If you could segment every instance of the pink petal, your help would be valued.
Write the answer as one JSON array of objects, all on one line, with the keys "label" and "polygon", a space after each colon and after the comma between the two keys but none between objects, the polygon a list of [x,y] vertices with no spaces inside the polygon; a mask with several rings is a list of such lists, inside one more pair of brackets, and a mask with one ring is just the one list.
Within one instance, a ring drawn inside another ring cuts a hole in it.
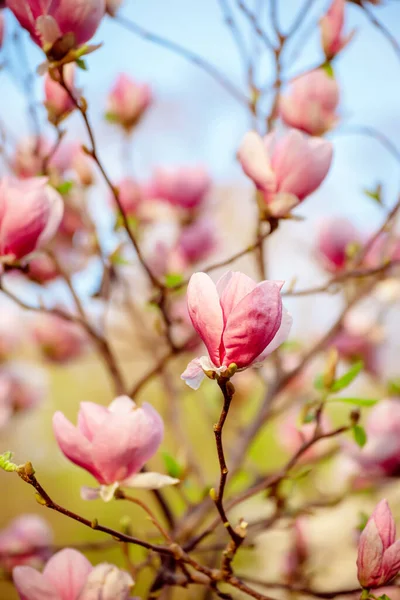
[{"label": "pink petal", "polygon": [[126,487],[130,487],[140,489],[160,489],[166,486],[179,484],[180,480],[176,478],[173,478],[167,475],[154,472],[146,472],[144,473],[138,473],[131,476],[125,480],[121,482],[121,486]]},{"label": "pink petal", "polygon": [[187,296],[188,310],[193,326],[203,341],[206,346],[211,359],[214,364],[218,366],[220,363],[220,356],[219,352],[224,324],[222,311],[217,291],[215,286],[210,277],[204,273],[199,272],[194,274],[190,279],[187,291]]},{"label": "pink petal", "polygon": [[370,518],[360,537],[358,549],[357,565],[359,582],[364,586],[369,587],[371,586],[371,582],[378,578],[382,570],[382,563],[384,550],[380,536],[374,520]]},{"label": "pink petal", "polygon": [[383,571],[385,575],[385,579],[384,583],[386,583],[392,579],[397,575],[400,570],[400,540],[398,540],[384,552],[382,565]]},{"label": "pink petal", "polygon": [[105,13],[105,0],[59,0],[56,2],[53,1],[50,5],[49,14],[55,18],[63,34],[74,32],[77,45],[84,44],[92,38],[98,27]]},{"label": "pink petal", "polygon": [[127,414],[132,412],[136,407],[135,402],[128,396],[118,396],[108,407],[108,411],[117,414]]},{"label": "pink petal", "polygon": [[254,361],[274,338],[281,324],[282,314],[282,302],[280,294],[280,289],[274,282],[264,281],[256,286],[256,288],[242,299],[229,316],[223,336],[223,341],[225,352],[223,364],[227,366],[232,363],[236,363],[239,368],[246,368]]},{"label": "pink petal", "polygon": [[375,522],[382,542],[383,550],[386,550],[394,543],[396,535],[396,526],[389,506],[387,501],[383,498],[377,505],[372,513],[371,517]]},{"label": "pink petal", "polygon": [[104,483],[108,484],[123,480],[132,474],[139,471],[146,461],[150,459],[156,452],[163,438],[163,422],[157,411],[145,403],[142,408],[137,409],[128,414],[110,414],[109,418],[95,436],[93,440],[93,457],[96,467],[104,479]]},{"label": "pink petal", "polygon": [[90,472],[100,483],[104,483],[100,475],[93,464],[92,457],[92,445],[80,431],[69,422],[61,412],[56,412],[53,418],[53,426],[54,432],[57,442],[65,456],[75,464]]},{"label": "pink petal", "polygon": [[86,557],[82,554],[74,549],[66,548],[53,555],[44,568],[43,575],[46,579],[58,592],[61,600],[76,600],[85,584],[87,578],[93,567]]},{"label": "pink petal", "polygon": [[40,573],[31,567],[25,566],[18,566],[13,569],[13,580],[19,594],[21,600],[63,600],[59,595],[50,582]]},{"label": "pink petal", "polygon": [[107,408],[98,404],[91,402],[81,402],[78,414],[78,429],[83,435],[86,438],[91,442],[94,435],[105,419],[107,418],[108,412]]},{"label": "pink petal", "polygon": [[282,306],[282,317],[281,324],[276,334],[270,343],[260,355],[255,359],[255,363],[260,363],[264,361],[266,357],[274,351],[288,338],[293,322],[293,318],[284,306]]},{"label": "pink petal", "polygon": [[[220,303],[222,308],[224,320],[226,322],[229,316],[238,303],[248,294],[255,289],[257,283],[252,279],[243,273],[239,272],[228,272],[217,284],[217,290],[224,290],[220,294]],[[227,280],[227,276],[229,276],[229,280]]]},{"label": "pink petal", "polygon": [[242,142],[238,152],[238,158],[246,175],[252,179],[257,187],[269,192],[274,192],[276,188],[276,178],[271,166],[267,150],[261,137],[258,133],[251,131],[246,134]]},{"label": "pink petal", "polygon": [[181,379],[191,388],[195,390],[199,389],[200,386],[205,376],[205,374],[201,366],[199,358],[195,358],[190,362],[185,370],[181,375]]}]

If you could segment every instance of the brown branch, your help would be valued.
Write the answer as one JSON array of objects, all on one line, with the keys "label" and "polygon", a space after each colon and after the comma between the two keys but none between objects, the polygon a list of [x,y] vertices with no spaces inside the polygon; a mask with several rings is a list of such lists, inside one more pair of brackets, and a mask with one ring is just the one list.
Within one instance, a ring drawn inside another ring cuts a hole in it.
[{"label": "brown branch", "polygon": [[273,52],[276,51],[273,44],[264,30],[260,26],[258,20],[257,15],[252,12],[246,5],[243,0],[237,0],[237,4],[239,8],[243,13],[251,24],[255,32],[269,50]]},{"label": "brown branch", "polygon": [[381,21],[379,21],[370,8],[364,2],[362,5],[362,9],[369,20],[383,35],[391,45],[396,55],[398,60],[400,60],[400,45],[398,41],[395,36],[391,33]]},{"label": "brown branch", "polygon": [[126,29],[148,41],[161,46],[181,56],[207,73],[233,97],[242,105],[249,106],[249,99],[220,71],[213,65],[206,61],[200,56],[171,40],[162,37],[157,34],[151,32],[134,22],[117,14],[113,20]]},{"label": "brown branch", "polygon": [[173,541],[166,530],[164,528],[159,522],[157,518],[151,510],[148,505],[139,499],[126,494],[123,490],[119,489],[115,493],[115,498],[128,501],[141,507],[146,513],[153,524],[158,530],[168,543],[172,544]]},{"label": "brown branch", "polygon": [[361,591],[361,588],[339,590],[330,592],[325,592],[316,590],[302,586],[287,584],[279,582],[268,582],[254,576],[249,576],[244,574],[239,577],[249,583],[272,589],[276,589],[289,591],[293,593],[306,595],[328,600],[344,595],[355,595]]}]

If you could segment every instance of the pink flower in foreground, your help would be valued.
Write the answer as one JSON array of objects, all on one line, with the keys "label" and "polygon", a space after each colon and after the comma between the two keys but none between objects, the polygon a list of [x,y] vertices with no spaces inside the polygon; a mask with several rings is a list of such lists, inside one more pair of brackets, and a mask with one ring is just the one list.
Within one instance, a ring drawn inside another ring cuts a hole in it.
[{"label": "pink flower in foreground", "polygon": [[292,209],[318,188],[328,173],[332,160],[333,148],[331,143],[320,138],[309,137],[296,130],[291,130],[278,139],[275,133],[269,134],[263,138],[256,132],[248,132],[245,136],[238,152],[238,157],[242,167],[247,176],[251,178],[262,195],[270,213],[276,217],[283,217]]},{"label": "pink flower in foreground", "polygon": [[138,83],[125,74],[120,74],[117,79],[108,97],[107,110],[107,115],[112,120],[120,124],[128,131],[137,124],[152,101],[152,95],[150,85]]},{"label": "pink flower in foreground", "polygon": [[209,175],[203,167],[195,167],[159,168],[154,171],[148,193],[151,197],[163,200],[174,206],[190,210],[198,208],[202,205],[211,185],[211,180]]},{"label": "pink flower in foreground", "polygon": [[[49,121],[54,124],[57,125],[75,109],[75,104],[73,100],[61,85],[50,76],[50,74],[45,75],[44,94],[45,92],[44,104],[47,110]],[[79,95],[74,85],[75,73],[75,64],[69,63],[63,69],[65,83],[74,96],[75,97]]]},{"label": "pink flower in foreground", "polygon": [[102,564],[93,568],[91,564],[84,555],[73,549],[66,548],[58,552],[47,562],[44,571],[40,573],[31,567],[25,566],[16,567],[13,571],[13,581],[22,600],[128,600],[130,589],[134,583],[130,575],[126,572],[118,569],[112,565]]},{"label": "pink flower in foreground", "polygon": [[198,389],[206,373],[211,371],[219,375],[223,374],[234,363],[239,371],[261,362],[287,338],[292,324],[292,319],[283,306],[280,292],[283,282],[265,281],[258,284],[245,274],[229,271],[215,285],[206,273],[196,273],[191,277],[187,291],[188,311],[194,327],[206,346],[209,355],[192,360],[181,377],[192,389]]},{"label": "pink flower in foreground", "polygon": [[9,257],[13,259],[19,259],[44,246],[55,234],[61,221],[63,213],[63,202],[61,197],[54,189],[47,185],[47,178],[32,178],[24,180],[19,180],[9,177],[4,177],[0,184],[0,255]]},{"label": "pink flower in foreground", "polygon": [[141,487],[152,489],[177,482],[169,477],[154,473],[139,473],[143,466],[157,451],[162,440],[164,429],[162,419],[155,409],[146,403],[140,409],[128,396],[122,396],[115,399],[108,408],[91,402],[82,402],[78,415],[78,423],[76,427],[71,424],[60,411],[55,414],[53,420],[54,433],[60,448],[67,458],[93,475],[102,486],[99,490],[84,489],[85,498],[89,499],[100,496],[105,500],[110,500],[118,486]]},{"label": "pink flower in foreground", "polygon": [[44,355],[51,361],[59,363],[65,363],[81,356],[88,346],[88,337],[80,325],[66,320],[56,315],[45,313],[39,313],[34,316],[31,326],[31,329],[34,340],[39,346]]},{"label": "pink flower in foreground", "polygon": [[358,579],[362,587],[367,588],[376,588],[389,582],[396,576],[400,569],[400,540],[396,540],[396,529],[394,520],[388,504],[386,500],[381,500],[376,506],[363,531],[361,534],[358,547],[357,567],[358,571]]},{"label": "pink flower in foreground", "polygon": [[318,136],[322,135],[328,131],[334,126],[338,119],[336,112],[339,101],[339,87],[335,79],[331,77],[322,69],[317,69],[299,77],[292,82],[289,94],[282,96],[279,105],[281,118],[287,125],[303,131],[311,135]]},{"label": "pink flower in foreground", "polygon": [[42,518],[36,515],[25,514],[18,517],[11,522],[8,527],[0,531],[0,566],[10,572],[15,566],[20,565],[40,566],[45,558],[49,551],[49,546],[52,542],[53,538],[52,532],[47,522]]},{"label": "pink flower in foreground", "polygon": [[350,41],[354,34],[354,31],[347,35],[343,34],[346,0],[333,0],[331,5],[326,14],[320,19],[320,26],[322,45],[327,60],[330,60],[336,56]]},{"label": "pink flower in foreground", "polygon": [[352,244],[360,244],[361,240],[360,235],[354,225],[347,219],[338,217],[324,220],[320,225],[318,233],[317,245],[318,257],[322,259],[322,263],[326,270],[333,273],[341,271],[347,267],[349,256],[349,249]]},{"label": "pink flower in foreground", "polygon": [[49,46],[65,35],[74,34],[74,41],[76,46],[84,44],[93,37],[105,13],[105,0],[59,0],[53,0],[45,2],[34,0],[7,0],[7,5],[12,11],[22,27],[27,29],[35,43],[47,50]]}]

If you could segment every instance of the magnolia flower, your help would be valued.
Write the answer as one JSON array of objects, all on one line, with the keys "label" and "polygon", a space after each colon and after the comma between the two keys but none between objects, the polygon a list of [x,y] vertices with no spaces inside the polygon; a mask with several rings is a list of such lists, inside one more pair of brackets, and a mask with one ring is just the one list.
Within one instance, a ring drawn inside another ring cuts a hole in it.
[{"label": "magnolia flower", "polygon": [[126,74],[120,74],[117,79],[108,97],[107,110],[107,118],[120,124],[128,131],[137,124],[147,108],[149,107],[152,101],[152,95],[150,85],[137,83]]},{"label": "magnolia flower", "polygon": [[347,35],[343,35],[344,20],[345,14],[344,16],[346,1],[344,0],[333,0],[331,5],[326,14],[320,19],[320,26],[322,45],[327,60],[330,60],[336,56],[350,41],[354,35],[354,31]]},{"label": "magnolia flower", "polygon": [[53,538],[52,530],[44,519],[36,515],[30,514],[23,514],[15,519],[4,529],[0,531],[0,566],[8,571],[18,565],[23,565],[40,566],[47,554],[49,546],[52,542]]},{"label": "magnolia flower", "polygon": [[[302,445],[311,441],[315,433],[315,423],[300,423],[299,407],[295,406],[288,411],[279,425],[278,433],[279,437],[279,441],[284,449],[290,456],[296,453],[302,446]],[[300,458],[300,462],[306,462],[315,460],[334,448],[336,444],[335,440],[330,439],[326,439],[312,446],[303,453]],[[329,431],[330,427],[329,419],[323,415],[321,422],[321,427],[324,432]]]},{"label": "magnolia flower", "polygon": [[59,39],[69,34],[73,34],[73,42],[72,47],[84,44],[93,37],[105,13],[105,0],[68,0],[62,0],[42,2],[35,0],[7,0],[7,5],[12,11],[22,27],[27,29],[35,43],[47,50],[49,45],[53,45]]},{"label": "magnolia flower", "polygon": [[374,268],[384,264],[388,261],[395,262],[400,264],[400,241],[399,237],[391,235],[385,232],[381,234],[369,245],[368,250],[364,258],[364,262],[367,267]]},{"label": "magnolia flower", "polygon": [[[121,205],[124,212],[127,216],[132,216],[136,215],[142,199],[142,190],[140,185],[131,177],[125,177],[118,183],[119,199]],[[112,201],[115,206],[115,199],[112,195]]]},{"label": "magnolia flower", "polygon": [[206,273],[196,273],[191,277],[187,291],[188,311],[194,327],[206,346],[209,355],[192,360],[181,377],[192,389],[198,389],[206,373],[211,372],[220,375],[226,372],[233,363],[236,369],[242,370],[261,362],[287,338],[292,324],[292,319],[283,306],[280,293],[283,282],[264,281],[259,284],[243,273],[229,271],[215,285]]},{"label": "magnolia flower", "polygon": [[35,250],[46,245],[56,232],[61,221],[63,213],[63,202],[61,197],[54,189],[47,185],[47,178],[32,178],[24,180],[19,180],[9,177],[4,177],[0,184],[0,256],[7,257],[12,260],[19,259],[28,255]]},{"label": "magnolia flower", "polygon": [[149,187],[148,196],[166,201],[174,206],[190,210],[198,208],[202,205],[211,185],[210,176],[203,167],[198,166],[196,167],[159,168],[154,171]]},{"label": "magnolia flower", "polygon": [[246,134],[238,152],[238,157],[245,174],[252,179],[260,193],[271,215],[277,217],[285,216],[290,210],[301,202],[318,188],[328,173],[332,160],[333,148],[331,143],[319,138],[310,138],[296,130],[291,130],[279,139],[274,132],[262,138],[257,132],[250,132]]},{"label": "magnolia flower", "polygon": [[189,265],[194,264],[208,257],[217,247],[217,232],[214,219],[203,217],[202,219],[198,219],[183,228],[177,243],[177,250],[182,256],[185,262]]},{"label": "magnolia flower", "polygon": [[70,461],[91,473],[101,485],[100,489],[83,488],[84,499],[93,499],[99,496],[106,501],[111,500],[118,486],[137,487],[152,489],[179,482],[178,480],[156,473],[139,473],[146,462],[156,453],[163,437],[164,428],[162,420],[156,410],[146,403],[140,409],[128,396],[122,396],[115,399],[108,408],[89,402],[82,402],[78,415],[78,424],[75,428],[60,411],[55,414],[53,420],[54,433],[61,450]]},{"label": "magnolia flower", "polygon": [[19,141],[16,147],[12,162],[14,174],[21,178],[28,178],[42,174],[44,162],[46,161],[51,153],[51,157],[48,162],[47,167],[48,171],[57,175],[57,178],[64,174],[71,166],[71,144],[61,143],[53,153],[55,143],[44,137],[28,136]]},{"label": "magnolia flower", "polygon": [[18,566],[13,571],[13,581],[22,600],[128,600],[130,589],[134,582],[129,574],[111,565],[101,564],[94,568],[84,555],[73,549],[66,548],[55,554],[47,563],[42,574],[29,566]]},{"label": "magnolia flower", "polygon": [[317,246],[318,255],[327,271],[334,273],[344,270],[347,266],[349,257],[349,250],[353,244],[359,245],[361,241],[360,235],[354,225],[348,220],[344,218],[339,217],[324,220],[320,225],[318,233]]},{"label": "magnolia flower", "polygon": [[360,537],[358,548],[357,568],[358,570],[358,579],[362,587],[367,588],[375,588],[383,585],[389,582],[396,576],[400,569],[400,540],[396,540],[396,529],[394,520],[388,504],[386,500],[381,500],[376,506],[363,531]]},{"label": "magnolia flower", "polygon": [[59,363],[65,363],[81,356],[88,346],[88,338],[81,326],[56,315],[47,313],[39,313],[34,316],[31,325],[31,330],[34,340],[48,360]]},{"label": "magnolia flower", "polygon": [[[45,77],[44,94],[45,92],[44,104],[47,110],[49,122],[57,125],[74,110],[76,106],[74,101],[65,89],[48,73]],[[63,67],[63,74],[66,85],[74,97],[78,96],[78,92],[75,88],[74,84],[75,74],[75,64],[69,63]]]},{"label": "magnolia flower", "polygon": [[317,69],[301,76],[294,80],[291,85],[290,93],[281,97],[279,105],[280,113],[282,119],[286,125],[303,131],[311,135],[317,136],[322,135],[332,128],[338,119],[336,112],[339,101],[339,87],[335,79],[327,74],[323,69]]},{"label": "magnolia flower", "polygon": [[4,10],[0,10],[0,50],[3,45],[5,34],[5,19]]}]

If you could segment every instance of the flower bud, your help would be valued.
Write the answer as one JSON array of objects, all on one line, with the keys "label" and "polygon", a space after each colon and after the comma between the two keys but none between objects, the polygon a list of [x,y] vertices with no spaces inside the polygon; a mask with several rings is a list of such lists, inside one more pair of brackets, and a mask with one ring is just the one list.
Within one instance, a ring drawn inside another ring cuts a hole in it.
[{"label": "flower bud", "polygon": [[166,201],[173,206],[189,210],[193,210],[199,208],[203,203],[210,188],[211,184],[210,176],[202,166],[195,167],[182,167],[172,168],[160,167],[154,171],[149,187],[148,195],[154,198]]},{"label": "flower bud", "polygon": [[318,258],[320,258],[325,269],[333,274],[344,270],[347,266],[349,258],[348,253],[351,245],[361,243],[360,235],[354,226],[349,220],[342,218],[331,218],[323,221],[320,225],[318,234],[317,245]]},{"label": "flower bud", "polygon": [[129,600],[130,596],[130,590],[134,583],[132,577],[125,571],[119,569],[115,566],[107,563],[103,563],[96,566],[89,575],[80,597],[83,600]]},{"label": "flower bud", "polygon": [[[75,109],[75,104],[73,100],[64,88],[48,73],[45,77],[45,82],[44,89],[45,95],[44,104],[47,110],[49,122],[55,125],[57,125]],[[64,66],[63,71],[65,83],[75,98],[78,95],[78,91],[74,88],[75,65],[71,63]]]},{"label": "flower bud", "polygon": [[332,59],[349,43],[353,36],[354,31],[347,35],[343,34],[346,0],[333,0],[330,7],[325,15],[320,19],[320,27],[322,44],[323,50],[328,61]]},{"label": "flower bud", "polygon": [[137,124],[152,101],[151,88],[146,84],[137,83],[126,74],[120,74],[117,79],[109,95],[106,114],[109,120],[116,122],[122,126],[125,130],[129,131]]},{"label": "flower bud", "polygon": [[11,571],[15,566],[20,565],[40,566],[45,559],[48,553],[48,548],[52,541],[53,537],[51,529],[45,520],[37,515],[23,514],[15,519],[4,529],[0,533],[0,565],[7,571]]},{"label": "flower bud", "polygon": [[339,88],[335,79],[331,77],[322,69],[317,69],[299,77],[292,82],[289,94],[281,96],[279,107],[281,116],[286,125],[300,130],[314,136],[318,136],[322,135],[331,129],[335,124],[338,118],[336,112],[339,101]]},{"label": "flower bud", "polygon": [[396,576],[400,569],[400,540],[396,540],[396,529],[394,520],[388,504],[386,500],[381,500],[377,505],[367,523],[360,537],[358,548],[357,568],[358,570],[358,579],[362,587],[367,588],[375,588],[390,582]]},{"label": "flower bud", "polygon": [[65,363],[75,359],[82,355],[87,348],[88,343],[88,339],[86,334],[80,325],[66,320],[59,316],[47,313],[39,313],[32,319],[31,329],[34,339],[43,353],[50,361],[58,363]]}]

